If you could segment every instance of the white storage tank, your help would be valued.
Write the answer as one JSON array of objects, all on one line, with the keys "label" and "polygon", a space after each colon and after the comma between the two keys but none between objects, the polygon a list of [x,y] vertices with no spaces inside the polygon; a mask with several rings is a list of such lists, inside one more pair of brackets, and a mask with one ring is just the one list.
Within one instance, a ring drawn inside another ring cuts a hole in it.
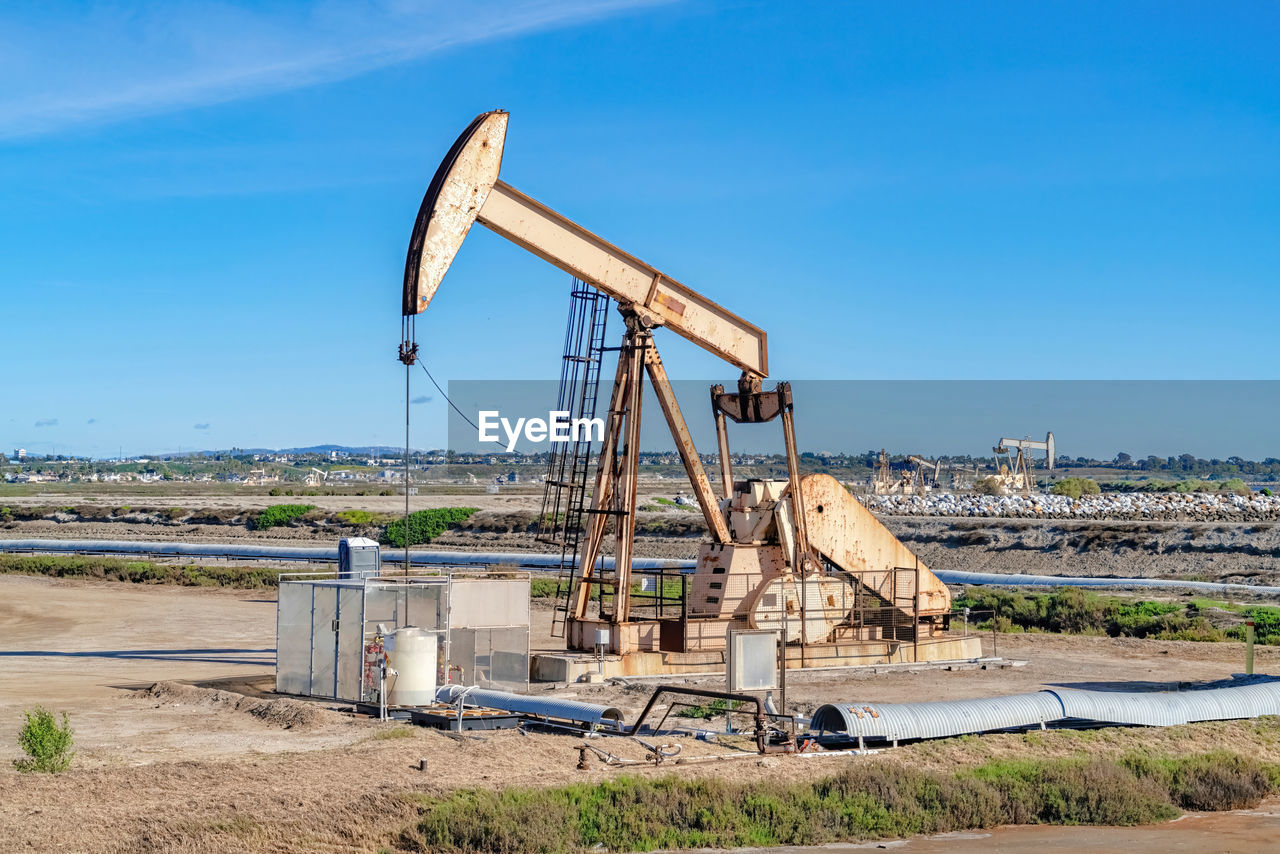
[{"label": "white storage tank", "polygon": [[395,676],[388,676],[388,706],[413,706],[426,705],[434,702],[437,684],[439,632],[433,632],[411,626],[398,629],[392,636],[391,641],[386,647],[389,667],[397,672]]}]

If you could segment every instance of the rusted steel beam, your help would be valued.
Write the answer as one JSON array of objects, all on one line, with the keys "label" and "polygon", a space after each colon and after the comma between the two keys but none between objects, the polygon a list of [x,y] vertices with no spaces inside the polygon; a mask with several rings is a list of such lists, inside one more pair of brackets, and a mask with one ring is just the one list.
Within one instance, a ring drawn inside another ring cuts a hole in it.
[{"label": "rusted steel beam", "polygon": [[660,356],[650,340],[650,346],[645,352],[645,362],[649,377],[660,406],[666,419],[680,456],[709,529],[716,542],[724,544],[731,542],[731,536],[726,522],[712,491],[710,483],[684,419]]}]

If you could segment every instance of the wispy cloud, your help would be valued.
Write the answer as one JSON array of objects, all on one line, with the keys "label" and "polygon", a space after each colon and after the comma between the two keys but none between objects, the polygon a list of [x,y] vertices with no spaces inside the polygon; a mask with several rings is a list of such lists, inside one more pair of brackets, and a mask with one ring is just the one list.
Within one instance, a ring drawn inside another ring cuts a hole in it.
[{"label": "wispy cloud", "polygon": [[240,2],[152,3],[133,8],[98,1],[89,5],[32,4],[0,14],[0,138],[26,137],[197,106],[210,105],[352,77],[382,67],[415,60],[446,49],[589,21],[671,0],[500,0],[482,4],[440,0],[365,0],[351,3],[334,0],[316,5],[301,4],[264,10]]},{"label": "wispy cloud", "polygon": [[35,428],[44,428],[57,426],[59,422],[57,418],[41,418],[43,419],[37,419],[34,423]]},{"label": "wispy cloud", "polygon": [[207,423],[197,423],[193,425],[193,429],[198,430],[207,430],[210,428],[210,424],[206,422]]},{"label": "wispy cloud", "polygon": [[416,404],[424,404],[429,402],[433,399],[429,396],[425,395],[423,395],[412,398],[411,403]]}]

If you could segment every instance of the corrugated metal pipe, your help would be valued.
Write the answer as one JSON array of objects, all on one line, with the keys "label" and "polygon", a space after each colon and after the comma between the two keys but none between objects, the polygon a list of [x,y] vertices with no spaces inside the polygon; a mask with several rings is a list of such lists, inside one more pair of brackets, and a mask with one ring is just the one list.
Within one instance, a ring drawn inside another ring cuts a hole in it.
[{"label": "corrugated metal pipe", "polygon": [[813,714],[809,734],[824,744],[857,744],[861,747],[868,742],[892,742],[1051,726],[1124,725],[1169,726],[1200,721],[1243,719],[1280,713],[1280,679],[1248,684],[1174,692],[1120,692],[1062,689],[988,698],[910,703],[844,703],[823,705]]}]

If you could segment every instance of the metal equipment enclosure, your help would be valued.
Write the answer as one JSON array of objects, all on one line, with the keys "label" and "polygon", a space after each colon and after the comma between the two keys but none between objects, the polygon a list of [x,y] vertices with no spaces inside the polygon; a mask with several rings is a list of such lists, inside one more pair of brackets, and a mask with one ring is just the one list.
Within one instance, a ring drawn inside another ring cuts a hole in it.
[{"label": "metal equipment enclosure", "polygon": [[511,690],[527,690],[529,678],[529,652],[530,601],[527,575],[523,584],[513,585],[510,578],[494,577],[455,577],[449,591],[448,626],[448,667],[462,669],[457,680],[463,684],[484,687],[502,687]]},{"label": "metal equipment enclosure", "polygon": [[450,674],[461,670],[468,684],[512,690],[527,690],[529,673],[529,576],[523,572],[475,577],[422,570],[410,575],[339,578],[333,575],[287,574],[280,577],[277,608],[277,661],[276,688],[278,692],[351,702],[377,702],[377,671],[372,654],[378,639],[410,625],[439,635],[437,683],[448,683]]}]

